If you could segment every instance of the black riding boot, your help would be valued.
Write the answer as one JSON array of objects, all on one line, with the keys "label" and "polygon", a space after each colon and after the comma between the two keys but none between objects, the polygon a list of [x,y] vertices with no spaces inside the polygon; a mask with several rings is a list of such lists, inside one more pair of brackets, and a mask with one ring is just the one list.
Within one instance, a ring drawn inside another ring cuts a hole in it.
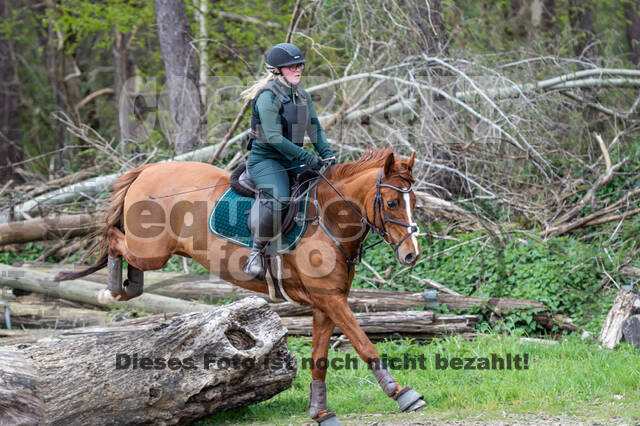
[{"label": "black riding boot", "polygon": [[266,264],[265,266],[264,252],[268,249],[267,244],[280,232],[280,219],[279,215],[274,214],[271,204],[261,198],[255,201],[256,206],[252,210],[251,215],[257,214],[259,216],[256,220],[254,215],[251,219],[253,223],[250,227],[254,235],[253,244],[249,257],[242,270],[247,274],[254,277],[259,280],[263,280],[265,277]]}]

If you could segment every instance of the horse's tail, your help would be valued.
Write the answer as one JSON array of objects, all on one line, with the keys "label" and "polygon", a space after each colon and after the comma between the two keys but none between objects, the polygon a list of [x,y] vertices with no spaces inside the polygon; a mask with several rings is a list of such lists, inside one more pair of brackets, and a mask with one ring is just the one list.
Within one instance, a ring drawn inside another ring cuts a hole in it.
[{"label": "horse's tail", "polygon": [[105,212],[105,222],[100,228],[86,238],[95,242],[91,249],[84,255],[83,260],[87,258],[100,248],[100,255],[93,265],[80,271],[63,271],[57,274],[53,279],[55,281],[62,281],[80,278],[93,273],[107,266],[108,256],[108,231],[113,226],[123,227],[123,219],[124,200],[130,186],[138,177],[142,171],[154,164],[148,164],[136,168],[128,172],[116,179],[112,186],[112,193],[110,197],[109,205]]}]

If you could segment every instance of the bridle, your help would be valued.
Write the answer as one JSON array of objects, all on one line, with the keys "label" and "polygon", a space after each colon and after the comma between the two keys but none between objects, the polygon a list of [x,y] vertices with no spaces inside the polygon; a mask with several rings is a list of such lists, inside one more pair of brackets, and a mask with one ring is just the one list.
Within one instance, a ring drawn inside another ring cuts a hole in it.
[{"label": "bridle", "polygon": [[[384,207],[381,192],[381,188],[386,187],[402,193],[409,193],[413,190],[410,184],[408,188],[402,188],[386,183],[382,183],[383,168],[381,168],[378,174],[376,185],[376,191],[373,202],[373,221],[370,221],[366,216],[361,214],[322,173],[317,173],[360,218],[362,238],[354,257],[350,258],[346,251],[340,242],[330,231],[326,226],[320,214],[317,192],[318,185],[315,185],[314,192],[314,205],[316,212],[316,216],[308,219],[317,223],[336,245],[345,257],[349,268],[355,267],[360,261],[365,250],[374,246],[384,241],[386,243],[393,248],[397,258],[398,256],[398,250],[401,244],[408,238],[419,231],[416,223],[406,223],[387,217]],[[386,228],[386,223],[393,223],[408,228],[408,232],[396,244],[385,239],[388,235],[390,241],[390,235]],[[369,229],[373,230],[382,239],[363,248],[363,244]],[[381,226],[375,225],[378,220]]]}]

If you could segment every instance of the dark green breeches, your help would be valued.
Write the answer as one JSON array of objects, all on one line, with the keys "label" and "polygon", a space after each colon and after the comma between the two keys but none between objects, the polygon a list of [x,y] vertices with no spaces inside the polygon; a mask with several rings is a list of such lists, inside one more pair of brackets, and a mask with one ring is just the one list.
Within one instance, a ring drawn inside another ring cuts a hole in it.
[{"label": "dark green breeches", "polygon": [[266,159],[250,155],[247,163],[247,167],[250,175],[257,188],[266,193],[265,199],[270,203],[275,212],[283,210],[286,205],[289,201],[290,193],[290,176],[293,177],[308,168],[305,166],[299,167],[302,163],[295,161],[288,162],[271,159]]}]

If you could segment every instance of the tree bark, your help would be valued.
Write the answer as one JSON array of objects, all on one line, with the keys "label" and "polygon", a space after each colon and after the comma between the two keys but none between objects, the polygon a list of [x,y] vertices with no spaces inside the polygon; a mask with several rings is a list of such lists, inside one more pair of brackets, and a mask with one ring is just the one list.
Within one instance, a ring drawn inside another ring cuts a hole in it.
[{"label": "tree bark", "polygon": [[640,298],[637,294],[627,290],[621,290],[616,297],[612,307],[607,316],[600,333],[599,338],[600,342],[606,347],[610,349],[614,348],[616,344],[621,341],[623,324],[632,313],[636,307]]},{"label": "tree bark", "polygon": [[[471,325],[477,322],[477,315],[446,315],[434,316],[433,311],[396,311],[394,312],[357,313],[354,315],[360,326],[369,337],[374,336],[378,338],[400,336],[406,337],[425,338],[441,337],[450,334],[464,333],[468,335],[476,333]],[[311,335],[312,329],[312,316],[297,316],[295,317],[281,317],[283,324],[287,329],[289,335]],[[340,334],[343,332],[335,326],[333,334]]]},{"label": "tree bark", "polygon": [[[22,181],[22,177],[16,172],[14,164],[22,160],[23,154],[21,143],[19,112],[19,85],[15,74],[13,56],[13,41],[7,38],[0,38],[0,84],[0,186],[12,179],[16,182]],[[9,1],[0,1],[0,17],[3,21],[9,17]]]},{"label": "tree bark", "polygon": [[[40,414],[37,409],[44,400],[41,423],[73,425],[94,424],[182,424],[220,412],[266,400],[290,387],[297,370],[297,360],[286,348],[286,332],[278,316],[269,309],[267,303],[258,298],[248,298],[208,313],[196,313],[168,317],[160,315],[120,322],[109,326],[70,330],[36,344],[4,347],[0,353],[0,375],[5,381],[0,391],[8,395],[0,415],[10,419],[29,413]],[[31,410],[24,410],[24,404],[31,401]],[[15,359],[20,356],[34,364]],[[32,396],[26,401],[22,395]]]},{"label": "tree bark", "polygon": [[205,140],[203,113],[203,109],[198,90],[199,81],[198,76],[197,53],[191,44],[188,22],[184,2],[171,0],[154,0],[158,34],[164,65],[169,98],[169,108],[171,116],[170,128],[165,130],[175,146],[177,152],[183,153],[191,150]]}]

